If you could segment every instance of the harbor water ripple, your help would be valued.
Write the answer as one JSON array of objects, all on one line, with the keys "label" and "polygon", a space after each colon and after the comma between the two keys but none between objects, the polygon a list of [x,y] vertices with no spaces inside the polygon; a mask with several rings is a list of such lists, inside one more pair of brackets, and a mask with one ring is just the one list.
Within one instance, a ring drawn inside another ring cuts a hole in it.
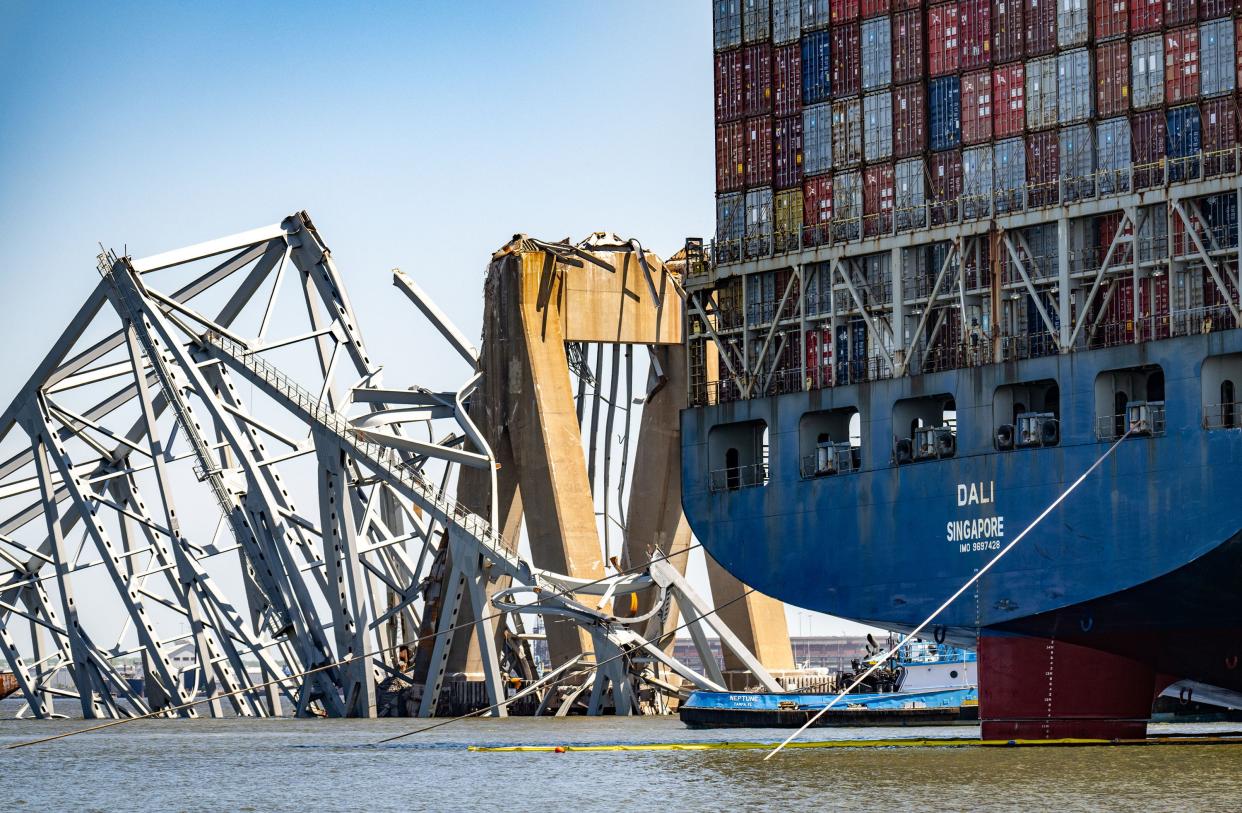
[{"label": "harbor water ripple", "polygon": [[[0,791],[8,809],[22,811],[462,811],[592,811],[647,810],[688,811],[1060,811],[1242,811],[1242,745],[1009,749],[957,748],[811,749],[787,751],[764,763],[764,750],[479,753],[465,750],[472,745],[551,745],[744,741],[779,741],[787,731],[688,731],[675,718],[467,720],[380,746],[378,740],[423,726],[419,720],[208,719],[143,721],[28,748],[1,751]],[[0,704],[0,747],[84,726],[80,719],[45,722],[12,719],[12,700]],[[972,736],[975,727],[823,730],[808,731],[807,740]],[[1208,733],[1239,728],[1238,725],[1152,725],[1152,733]]]}]

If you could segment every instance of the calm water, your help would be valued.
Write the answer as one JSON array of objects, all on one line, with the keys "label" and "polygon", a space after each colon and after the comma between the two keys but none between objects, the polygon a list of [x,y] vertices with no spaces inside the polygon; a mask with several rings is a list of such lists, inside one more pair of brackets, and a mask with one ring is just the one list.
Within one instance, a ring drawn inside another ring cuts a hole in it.
[{"label": "calm water", "polygon": [[[6,810],[362,811],[622,811],[743,810],[962,811],[1242,811],[1242,746],[1043,749],[838,749],[789,751],[764,764],[761,751],[573,753],[468,753],[469,744],[550,744],[715,741],[727,738],[719,733],[686,731],[674,718],[535,720],[468,720],[382,747],[375,741],[418,726],[420,721],[221,720],[145,721],[31,748],[0,751],[0,796]],[[959,736],[975,734],[975,728],[816,730],[810,739],[894,736]],[[0,721],[0,746],[84,725],[81,721],[30,722],[4,719]],[[781,732],[759,730],[733,733],[733,739],[776,741]],[[1153,731],[1224,730],[1231,726],[1153,726]]]}]

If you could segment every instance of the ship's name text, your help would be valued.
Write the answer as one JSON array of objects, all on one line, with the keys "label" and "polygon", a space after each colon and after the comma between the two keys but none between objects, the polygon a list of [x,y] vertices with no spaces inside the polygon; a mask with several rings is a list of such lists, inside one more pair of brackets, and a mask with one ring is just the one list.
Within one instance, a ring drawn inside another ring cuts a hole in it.
[{"label": "ship's name text", "polygon": [[975,483],[957,484],[957,507],[965,507],[971,505],[991,504],[995,502],[995,488],[994,481]]}]

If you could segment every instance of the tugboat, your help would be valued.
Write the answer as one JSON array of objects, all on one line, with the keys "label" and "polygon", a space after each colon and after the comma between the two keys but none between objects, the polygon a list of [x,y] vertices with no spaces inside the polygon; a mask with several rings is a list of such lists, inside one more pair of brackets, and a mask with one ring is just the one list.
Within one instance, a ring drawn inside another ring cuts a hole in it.
[{"label": "tugboat", "polygon": [[[890,668],[882,668],[816,720],[815,727],[860,726],[908,726],[970,724],[978,721],[978,700],[975,653],[953,646],[916,640],[903,643]],[[807,693],[712,692],[695,691],[679,709],[680,720],[691,728],[800,728],[840,693]],[[849,686],[858,674],[874,664],[880,650],[869,635],[867,659],[853,661],[853,671],[836,675],[835,685]]]}]

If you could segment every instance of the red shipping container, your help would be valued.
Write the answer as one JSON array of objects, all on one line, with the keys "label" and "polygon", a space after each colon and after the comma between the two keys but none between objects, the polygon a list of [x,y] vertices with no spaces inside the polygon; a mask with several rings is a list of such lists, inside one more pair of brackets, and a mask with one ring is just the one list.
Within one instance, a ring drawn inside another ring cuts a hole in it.
[{"label": "red shipping container", "polygon": [[962,172],[961,153],[957,149],[932,154],[929,163],[928,195],[931,202],[931,222],[933,226],[957,221],[959,201],[962,191]]},{"label": "red shipping container", "polygon": [[772,49],[770,42],[746,47],[742,49],[743,102],[743,115],[748,116],[768,115],[772,110]]},{"label": "red shipping container", "polygon": [[799,113],[788,117],[777,119],[773,136],[774,164],[774,186],[777,190],[792,189],[801,186],[803,175],[802,129],[802,118]]},{"label": "red shipping container", "polygon": [[833,211],[833,193],[832,178],[829,174],[806,179],[803,184],[803,217],[804,245],[817,245],[827,242]]},{"label": "red shipping container", "polygon": [[1097,41],[1113,37],[1123,36],[1127,33],[1129,24],[1129,0],[1094,0],[1094,15],[1095,37]]},{"label": "red shipping container", "polygon": [[894,191],[894,168],[891,163],[869,166],[864,170],[863,190],[864,236],[874,236],[890,233],[893,227]]},{"label": "red shipping container", "polygon": [[742,56],[740,48],[715,54],[715,119],[717,123],[736,120],[742,116],[743,101]]},{"label": "red shipping container", "polygon": [[1206,20],[1215,19],[1229,16],[1233,14],[1235,6],[1234,0],[1201,0],[1200,5],[1200,20]]},{"label": "red shipping container", "polygon": [[772,142],[773,120],[770,115],[746,119],[744,126],[744,165],[745,187],[752,188],[771,186],[773,179],[773,155]]},{"label": "red shipping container", "polygon": [[922,0],[893,0],[893,7],[898,10],[913,9],[920,9],[922,6]]},{"label": "red shipping container", "polygon": [[1165,0],[1163,24],[1167,27],[1179,26],[1195,22],[1198,17],[1198,0]]},{"label": "red shipping container", "polygon": [[1163,166],[1161,162],[1165,154],[1166,140],[1166,118],[1163,110],[1153,110],[1135,114],[1131,118],[1132,157],[1134,165],[1134,185],[1136,189],[1149,188],[1163,184]]},{"label": "red shipping container", "polygon": [[1164,0],[1130,0],[1130,33],[1139,34],[1159,30],[1163,25]]},{"label": "red shipping container", "polygon": [[963,71],[991,65],[991,32],[992,0],[958,0],[958,16],[959,66]]},{"label": "red shipping container", "polygon": [[890,0],[862,0],[861,7],[862,18],[867,18],[884,15],[890,13]]},{"label": "red shipping container", "polygon": [[1227,96],[1201,102],[1201,141],[1204,158],[1205,174],[1210,176],[1234,171],[1235,163],[1234,147],[1237,141],[1239,109],[1235,97]]},{"label": "red shipping container", "polygon": [[1235,21],[1235,59],[1237,63],[1237,72],[1236,87],[1242,92],[1242,17],[1238,17]]},{"label": "red shipping container", "polygon": [[860,12],[860,0],[831,0],[831,21],[834,26],[858,19]]},{"label": "red shipping container", "polygon": [[744,182],[744,154],[743,121],[737,121],[720,124],[716,128],[716,188],[719,193],[741,190]]},{"label": "red shipping container", "polygon": [[928,66],[931,77],[955,73],[959,68],[960,51],[957,33],[958,19],[956,3],[948,3],[930,7],[927,13],[928,47]]},{"label": "red shipping container", "polygon": [[[1167,275],[1148,277],[1140,281],[1140,318],[1139,323],[1140,339],[1163,339],[1171,336],[1169,315],[1170,315],[1169,279]],[[1175,219],[1179,224],[1181,219]]]},{"label": "red shipping container", "polygon": [[993,130],[993,116],[992,75],[991,71],[985,70],[980,72],[963,75],[961,82],[961,136],[963,145],[977,144],[991,139]]},{"label": "red shipping container", "polygon": [[1054,129],[1028,135],[1026,142],[1026,179],[1028,187],[1029,205],[1033,207],[1052,205],[1058,202],[1059,150],[1058,132]]},{"label": "red shipping container", "polygon": [[921,80],[924,76],[924,34],[923,16],[920,10],[903,11],[893,16],[891,37],[893,65],[893,83],[900,84]]},{"label": "red shipping container", "polygon": [[860,28],[858,23],[832,28],[831,58],[832,64],[831,89],[834,100],[859,94],[861,89],[861,75]]},{"label": "red shipping container", "polygon": [[1166,104],[1173,105],[1192,100],[1199,95],[1199,47],[1198,28],[1194,25],[1166,32],[1164,36],[1165,72],[1165,86],[1164,99]]},{"label": "red shipping container", "polygon": [[1056,46],[1057,34],[1057,0],[1026,0],[1024,10],[1025,55],[1029,58],[1051,53]]},{"label": "red shipping container", "polygon": [[1023,11],[1025,0],[996,0],[993,6],[992,26],[992,36],[994,59],[998,62],[1007,62],[1022,59],[1024,52],[1025,31],[1023,20],[1024,16]]},{"label": "red shipping container", "polygon": [[993,136],[998,139],[1019,135],[1023,132],[1025,124],[1025,76],[1024,63],[1019,62],[996,68],[993,72],[992,90],[993,104]]},{"label": "red shipping container", "polygon": [[921,81],[916,83],[895,88],[893,96],[893,151],[895,159],[917,156],[927,149],[927,110],[925,86]]},{"label": "red shipping container", "polygon": [[801,47],[797,41],[792,44],[776,47],[774,51],[774,75],[773,79],[774,113],[778,116],[794,115],[801,112],[801,87],[802,83],[801,70]]},{"label": "red shipping container", "polygon": [[1131,50],[1130,43],[1126,39],[1101,44],[1097,47],[1095,76],[1096,88],[1096,107],[1099,117],[1105,117],[1125,114],[1129,109],[1131,72],[1130,59]]}]

